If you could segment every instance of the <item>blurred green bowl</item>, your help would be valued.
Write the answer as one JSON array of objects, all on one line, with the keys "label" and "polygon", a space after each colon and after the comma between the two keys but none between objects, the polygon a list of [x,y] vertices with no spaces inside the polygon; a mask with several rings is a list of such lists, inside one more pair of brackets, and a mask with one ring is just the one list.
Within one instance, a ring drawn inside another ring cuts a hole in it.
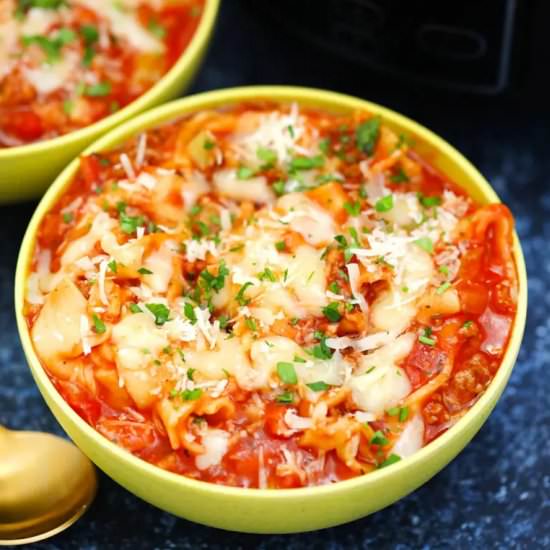
[{"label": "blurred green bowl", "polygon": [[40,197],[62,169],[86,147],[106,132],[123,122],[146,110],[175,98],[190,84],[200,65],[210,40],[215,23],[220,0],[206,0],[200,22],[189,44],[177,62],[155,85],[134,101],[119,111],[89,126],[52,139],[18,147],[0,148],[0,204],[25,200]]},{"label": "blurred green bowl", "polygon": [[[36,234],[42,219],[67,188],[79,166],[79,159],[72,162],[55,181],[40,203],[30,223],[23,241],[17,265],[15,299],[18,328],[26,356],[37,385],[54,415],[75,443],[105,472],[128,490],[150,503],[176,515],[199,523],[229,530],[258,533],[285,533],[314,530],[344,523],[370,514],[396,501],[425,483],[459,453],[482,426],[503,391],[516,360],[525,325],[527,301],[527,284],[524,260],[518,238],[514,235],[514,252],[519,280],[518,310],[509,344],[501,365],[493,381],[475,405],[448,431],[412,456],[391,466],[363,476],[329,485],[309,488],[268,490],[235,488],[198,481],[163,470],[138,458],[107,440],[77,415],[58,393],[46,374],[33,348],[23,312],[25,284],[32,257]],[[363,109],[382,116],[385,123],[396,130],[414,137],[418,149],[429,157],[432,163],[460,185],[481,203],[498,202],[498,197],[484,178],[458,151],[428,129],[401,115],[373,103],[331,92],[301,88],[270,86],[236,88],[192,96],[160,107],[141,115],[117,128],[88,148],[85,153],[107,150],[120,144],[141,131],[194,111],[258,99],[285,102],[297,101],[301,105],[318,107],[338,112]]]}]

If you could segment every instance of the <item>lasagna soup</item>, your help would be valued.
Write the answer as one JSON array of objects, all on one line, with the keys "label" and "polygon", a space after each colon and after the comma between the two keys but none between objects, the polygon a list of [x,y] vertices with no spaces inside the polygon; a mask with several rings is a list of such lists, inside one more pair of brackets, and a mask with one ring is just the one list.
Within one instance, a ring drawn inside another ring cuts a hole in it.
[{"label": "lasagna soup", "polygon": [[0,0],[0,147],[18,146],[55,137],[90,125],[127,105],[156,83],[172,66],[189,43],[197,26],[204,0]]},{"label": "lasagna soup", "polygon": [[115,150],[83,157],[74,181],[41,223],[27,286],[25,313],[35,350],[56,388],[75,411],[106,438],[148,462],[194,479],[240,487],[283,488],[320,485],[366,474],[410,456],[457,422],[491,383],[506,349],[516,310],[517,280],[512,250],[513,220],[508,208],[500,204],[481,206],[418,154],[410,137],[394,133],[380,118],[363,111],[342,115],[290,105],[252,103],[226,109],[199,112],[139,135]]}]

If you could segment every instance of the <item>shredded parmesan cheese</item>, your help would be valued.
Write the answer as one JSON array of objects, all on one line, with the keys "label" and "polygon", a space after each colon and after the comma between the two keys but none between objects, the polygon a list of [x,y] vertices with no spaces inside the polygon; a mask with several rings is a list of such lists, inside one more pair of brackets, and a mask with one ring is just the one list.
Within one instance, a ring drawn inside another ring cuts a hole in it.
[{"label": "shredded parmesan cheese", "polygon": [[120,158],[120,162],[129,180],[133,180],[137,177],[136,176],[134,169],[130,160],[127,154],[126,153],[122,153],[119,158]]},{"label": "shredded parmesan cheese", "polygon": [[82,347],[84,355],[89,355],[91,352],[91,347],[88,339],[89,331],[89,323],[88,319],[86,315],[80,315],[80,330]]},{"label": "shredded parmesan cheese", "polygon": [[363,295],[361,294],[359,286],[359,266],[356,264],[346,264],[346,267],[349,277],[350,286],[352,294],[363,312],[366,313],[368,312],[368,305]]}]

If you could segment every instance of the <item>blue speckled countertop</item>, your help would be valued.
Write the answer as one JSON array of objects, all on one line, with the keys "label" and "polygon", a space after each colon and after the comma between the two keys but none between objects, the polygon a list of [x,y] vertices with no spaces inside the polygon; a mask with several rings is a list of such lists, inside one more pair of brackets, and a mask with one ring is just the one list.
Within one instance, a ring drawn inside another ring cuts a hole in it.
[{"label": "blue speckled countertop", "polygon": [[[451,464],[419,490],[394,505],[361,521],[323,531],[289,536],[244,535],[216,530],[181,520],[147,505],[101,474],[98,496],[90,511],[75,526],[54,539],[34,546],[43,549],[230,548],[292,549],[329,548],[481,548],[550,548],[550,247],[550,113],[538,105],[526,105],[520,113],[517,101],[457,98],[445,94],[406,89],[380,80],[331,58],[324,58],[273,28],[267,28],[239,1],[224,2],[215,40],[193,90],[198,91],[244,84],[267,83],[288,83],[330,88],[377,101],[415,118],[448,139],[479,167],[514,213],[528,266],[530,303],[525,339],[509,385],[495,410],[474,440]],[[35,387],[20,349],[13,312],[12,287],[18,246],[35,204],[26,204],[0,208],[0,423],[12,428],[62,432]]]}]

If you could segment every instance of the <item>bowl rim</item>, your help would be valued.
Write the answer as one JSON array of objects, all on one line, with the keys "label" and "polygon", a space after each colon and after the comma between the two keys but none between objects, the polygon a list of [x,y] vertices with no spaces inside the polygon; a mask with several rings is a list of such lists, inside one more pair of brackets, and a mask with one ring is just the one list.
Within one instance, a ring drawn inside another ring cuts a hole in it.
[{"label": "bowl rim", "polygon": [[83,140],[88,142],[96,136],[97,137],[150,107],[159,95],[174,85],[178,78],[199,55],[204,45],[208,43],[209,36],[214,26],[219,8],[220,0],[205,0],[199,23],[190,41],[174,65],[151,87],[133,101],[118,111],[107,116],[89,125],[59,136],[44,140],[13,147],[0,148],[0,161],[7,159],[13,160],[35,154],[44,153],[51,149],[61,148],[75,141]]},{"label": "bowl rim", "polygon": [[[524,257],[518,237],[514,231],[514,255],[518,278],[518,306],[509,343],[498,370],[486,391],[457,423],[436,439],[410,456],[393,465],[367,474],[327,485],[276,490],[234,487],[197,480],[165,470],[135,456],[104,437],[78,415],[62,397],[49,379],[34,350],[25,318],[22,313],[26,280],[35,242],[35,234],[45,214],[66,189],[80,162],[77,157],[61,172],[42,199],[32,217],[23,239],[18,257],[15,279],[15,305],[18,330],[27,361],[40,390],[53,400],[63,414],[102,452],[131,467],[136,474],[186,490],[208,496],[224,494],[228,497],[243,497],[260,502],[276,499],[304,499],[332,495],[354,489],[367,490],[370,485],[414,470],[462,436],[469,442],[468,430],[478,414],[487,416],[503,391],[516,361],[525,328],[527,305],[527,277]],[[400,126],[437,152],[441,152],[462,169],[489,202],[498,203],[500,199],[484,177],[460,152],[429,129],[409,118],[376,103],[339,93],[312,88],[288,86],[245,86],[201,93],[171,102],[141,114],[106,134],[83,151],[83,155],[113,147],[145,128],[150,128],[198,110],[256,100],[309,105],[321,105],[326,109],[340,110],[363,109],[376,113],[384,119]]]}]

